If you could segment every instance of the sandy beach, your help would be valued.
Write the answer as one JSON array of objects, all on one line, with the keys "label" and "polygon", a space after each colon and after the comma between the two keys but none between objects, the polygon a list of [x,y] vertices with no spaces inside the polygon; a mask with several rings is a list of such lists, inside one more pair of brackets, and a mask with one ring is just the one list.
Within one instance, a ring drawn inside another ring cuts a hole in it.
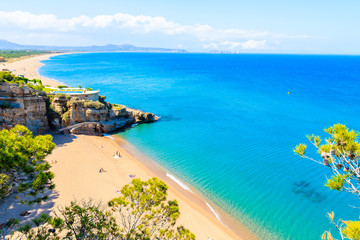
[{"label": "sandy beach", "polygon": [[[54,193],[51,198],[51,203],[41,208],[49,211],[59,205],[65,206],[75,199],[79,200],[91,198],[95,200],[106,202],[118,196],[117,190],[119,190],[126,184],[131,182],[130,174],[135,174],[138,179],[146,180],[155,176],[166,182],[169,187],[168,198],[178,200],[181,214],[178,223],[189,229],[196,235],[197,239],[202,239],[207,240],[212,239],[216,240],[239,239],[247,240],[256,239],[254,235],[244,227],[239,224],[231,226],[232,230],[219,221],[207,205],[205,201],[195,194],[182,188],[174,181],[169,178],[164,170],[150,162],[144,163],[138,156],[125,147],[127,145],[126,141],[118,137],[102,137],[81,135],[77,136],[54,135],[54,141],[57,146],[47,158],[52,165],[52,170],[55,174],[55,180],[56,188]],[[44,78],[37,75],[36,69],[42,65],[39,61],[46,59],[54,55],[43,55],[18,61],[11,63],[6,63],[2,66],[14,71],[16,75],[22,74],[31,79],[35,78],[42,80],[44,85],[56,86],[60,84],[54,80]],[[38,209],[26,207],[20,207],[16,213],[26,209],[33,213],[38,213]],[[121,152],[121,158],[114,158],[113,156],[116,151]],[[102,168],[107,172],[99,173],[99,168]]]},{"label": "sandy beach", "polygon": [[59,53],[61,54],[49,54],[39,55],[23,59],[7,62],[0,63],[0,70],[5,69],[11,70],[13,74],[18,75],[25,75],[23,76],[29,79],[38,79],[42,80],[43,85],[48,85],[54,87],[56,87],[62,83],[60,83],[54,80],[42,77],[37,74],[37,69],[45,64],[39,62],[45,60],[53,56],[60,55],[64,53]]}]

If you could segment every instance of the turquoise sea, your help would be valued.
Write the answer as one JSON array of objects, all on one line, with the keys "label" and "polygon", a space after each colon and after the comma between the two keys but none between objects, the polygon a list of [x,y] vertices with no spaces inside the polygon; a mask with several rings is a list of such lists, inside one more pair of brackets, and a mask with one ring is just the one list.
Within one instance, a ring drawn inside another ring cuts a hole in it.
[{"label": "turquoise sea", "polygon": [[357,219],[360,211],[349,206],[359,206],[358,199],[347,193],[329,191],[323,184],[330,171],[322,166],[294,155],[292,149],[297,143],[307,143],[306,134],[313,133],[323,135],[324,128],[336,123],[342,123],[353,129],[360,130],[360,56],[295,55],[205,54],[120,53],[87,53],[56,56],[47,61],[39,70],[40,75],[52,78],[72,86],[80,85],[101,90],[102,94],[107,96],[107,100],[158,114],[162,119],[154,124],[141,125],[119,134],[141,151],[163,166],[169,173],[203,194],[209,200],[243,223],[263,239],[316,240],[326,230],[333,229],[325,213],[334,210],[336,218]]}]

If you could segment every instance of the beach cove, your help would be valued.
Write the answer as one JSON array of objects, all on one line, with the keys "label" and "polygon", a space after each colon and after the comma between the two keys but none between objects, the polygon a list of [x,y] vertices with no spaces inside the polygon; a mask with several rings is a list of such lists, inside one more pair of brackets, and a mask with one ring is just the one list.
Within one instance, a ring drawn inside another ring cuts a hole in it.
[{"label": "beach cove", "polygon": [[161,166],[171,175],[195,192],[209,200],[210,205],[220,214],[223,221],[227,219],[221,210],[225,211],[263,239],[318,239],[325,229],[330,227],[327,212],[336,211],[342,219],[355,219],[357,214],[347,206],[355,203],[355,199],[348,195],[329,191],[322,185],[329,173],[326,169],[295,156],[292,151],[293,147],[300,142],[306,142],[305,134],[323,134],[322,129],[336,123],[342,123],[352,129],[360,129],[358,121],[359,113],[353,102],[359,101],[358,89],[359,63],[360,58],[356,56],[236,54],[173,54],[151,53],[89,53],[57,56],[48,60],[39,71],[42,76],[53,78],[70,85],[80,85],[101,90],[109,102],[121,103],[127,106],[154,113],[162,118],[157,123],[140,125],[119,135]]},{"label": "beach cove", "polygon": [[[166,182],[169,187],[169,199],[177,199],[179,203],[181,215],[179,222],[194,232],[198,239],[256,239],[255,235],[238,223],[234,223],[235,233],[219,221],[214,210],[210,208],[204,200],[197,195],[184,189],[173,180],[169,178],[164,170],[159,166],[154,166],[152,163],[146,166],[137,158],[138,154],[131,152],[129,148],[125,147],[130,145],[125,140],[117,136],[100,137],[80,135],[76,137],[60,135],[54,135],[54,142],[58,145],[53,152],[47,159],[53,165],[52,170],[55,174],[56,193],[53,199],[53,207],[69,204],[70,200],[92,198],[95,200],[100,200],[105,202],[117,196],[117,192],[122,186],[131,182],[129,175],[135,175],[143,180],[156,176]],[[63,83],[37,75],[37,68],[43,65],[39,61],[45,60],[54,55],[43,55],[22,60],[4,64],[2,68],[8,68],[18,75],[23,75],[30,79],[36,78],[42,80],[44,85],[49,85],[55,87]],[[120,152],[121,158],[119,159],[114,158],[114,152]],[[104,173],[99,173],[100,168],[106,169]],[[22,207],[19,211],[23,211]]]}]

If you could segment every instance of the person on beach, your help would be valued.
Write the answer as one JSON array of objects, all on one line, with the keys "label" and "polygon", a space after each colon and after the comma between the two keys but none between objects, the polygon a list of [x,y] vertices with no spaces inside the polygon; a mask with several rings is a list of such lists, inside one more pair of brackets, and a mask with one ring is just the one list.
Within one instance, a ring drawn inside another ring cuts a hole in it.
[{"label": "person on beach", "polygon": [[120,152],[116,151],[116,153],[112,156],[115,158],[120,158],[121,157]]}]

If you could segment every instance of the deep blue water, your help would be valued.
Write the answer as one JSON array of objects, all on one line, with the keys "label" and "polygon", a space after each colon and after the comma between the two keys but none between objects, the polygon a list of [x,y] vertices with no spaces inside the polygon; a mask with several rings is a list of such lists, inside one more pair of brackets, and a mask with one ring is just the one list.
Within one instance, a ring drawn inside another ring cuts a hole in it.
[{"label": "deep blue water", "polygon": [[[358,219],[358,211],[347,204],[358,205],[357,199],[349,194],[330,191],[322,185],[330,172],[324,167],[294,155],[292,150],[295,145],[302,142],[307,143],[306,134],[313,133],[323,135],[324,128],[336,123],[342,123],[353,129],[360,130],[360,56],[272,55],[162,54],[158,53],[93,53],[55,56],[39,70],[41,75],[53,78],[70,85],[100,89],[109,101],[152,112],[162,117],[161,121],[151,124],[142,125],[120,134],[172,173],[199,191],[230,214],[244,223],[263,239],[277,239],[306,240],[319,239],[324,230],[329,230],[331,226],[326,216],[327,211],[335,211],[335,216],[345,219]],[[302,182],[306,187],[297,187]]]}]

